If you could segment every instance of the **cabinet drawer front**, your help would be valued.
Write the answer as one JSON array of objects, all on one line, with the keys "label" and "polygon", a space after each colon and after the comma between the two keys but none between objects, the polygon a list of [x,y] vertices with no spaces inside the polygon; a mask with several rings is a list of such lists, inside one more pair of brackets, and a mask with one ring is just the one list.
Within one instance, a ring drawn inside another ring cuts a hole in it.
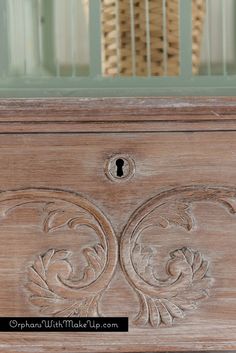
[{"label": "cabinet drawer front", "polygon": [[18,333],[12,334],[0,333],[1,346],[4,352],[27,351],[33,345],[38,352],[56,352],[63,345],[66,352],[115,352],[119,351],[134,352],[181,350],[236,349],[236,259],[235,255],[236,239],[236,132],[223,132],[114,133],[1,135],[0,144],[0,208],[1,212],[0,227],[1,240],[0,275],[0,316],[82,316],[129,317],[129,333]]}]

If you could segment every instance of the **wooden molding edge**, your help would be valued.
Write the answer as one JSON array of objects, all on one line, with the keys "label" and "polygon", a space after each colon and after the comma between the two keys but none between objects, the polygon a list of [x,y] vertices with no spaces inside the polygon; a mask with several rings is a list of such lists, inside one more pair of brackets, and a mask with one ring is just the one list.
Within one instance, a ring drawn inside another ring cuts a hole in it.
[{"label": "wooden molding edge", "polygon": [[236,97],[184,97],[182,98],[176,97],[155,98],[152,97],[148,98],[59,98],[37,99],[0,99],[0,133],[76,133],[101,132],[105,133],[114,132],[154,132],[177,131],[231,131],[236,130]]}]

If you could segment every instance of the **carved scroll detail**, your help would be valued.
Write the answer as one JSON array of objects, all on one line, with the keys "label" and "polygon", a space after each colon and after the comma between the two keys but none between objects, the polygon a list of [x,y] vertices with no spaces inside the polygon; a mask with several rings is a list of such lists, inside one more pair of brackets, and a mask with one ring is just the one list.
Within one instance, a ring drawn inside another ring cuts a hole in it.
[{"label": "carved scroll detail", "polygon": [[50,249],[44,253],[36,257],[33,265],[29,268],[27,288],[30,294],[29,298],[31,303],[39,308],[42,315],[69,316],[99,316],[99,311],[98,304],[103,292],[107,287],[113,275],[117,262],[117,242],[113,231],[109,223],[99,209],[82,197],[76,194],[67,192],[39,189],[12,191],[0,193],[0,200],[2,215],[3,217],[13,210],[19,207],[25,207],[36,206],[42,212],[42,231],[45,233],[52,233],[59,229],[67,232],[73,228],[79,235],[82,230],[81,226],[87,227],[93,230],[98,238],[98,243],[94,246],[83,249],[83,254],[87,263],[83,271],[82,277],[78,279],[74,277],[73,266],[70,259],[72,252],[61,249]]},{"label": "carved scroll detail", "polygon": [[165,268],[166,275],[166,279],[159,279],[154,270],[157,260],[154,260],[154,247],[144,245],[139,241],[140,235],[149,228],[171,228],[178,227],[182,228],[184,232],[190,232],[194,227],[196,223],[192,205],[198,202],[217,203],[232,214],[236,214],[236,189],[228,187],[216,187],[190,186],[169,190],[159,194],[151,199],[142,206],[133,214],[124,230],[121,238],[120,253],[120,259],[122,267],[127,279],[137,294],[140,302],[140,310],[134,322],[140,325],[150,325],[154,327],[158,327],[162,324],[167,325],[172,325],[175,318],[183,318],[186,311],[197,307],[198,302],[205,298],[209,295],[209,289],[212,283],[213,279],[207,274],[209,263],[198,250],[184,247],[179,249],[173,249]]},{"label": "carved scroll detail", "polygon": [[[165,278],[160,279],[155,271],[156,266],[162,264],[158,262],[155,252],[155,247],[143,245],[139,240],[141,234],[148,229],[156,227],[160,229],[178,227],[185,232],[190,232],[196,226],[193,204],[201,202],[212,204],[219,204],[223,209],[232,214],[236,214],[236,189],[228,187],[213,187],[191,186],[166,191],[157,195],[141,206],[131,217],[121,237],[120,246],[120,261],[126,277],[139,298],[140,310],[135,321],[136,324],[157,327],[161,325],[172,325],[175,318],[183,318],[187,310],[195,309],[200,301],[209,295],[209,289],[213,280],[210,276],[208,270],[210,262],[199,250],[183,246],[177,249],[171,249],[165,268]],[[86,264],[79,279],[74,274],[73,253],[67,249],[49,249],[37,255],[29,269],[27,286],[30,302],[38,308],[43,315],[68,316],[99,316],[99,302],[104,291],[108,286],[113,276],[117,263],[118,248],[117,241],[111,226],[101,211],[84,198],[76,194],[57,190],[38,189],[10,191],[0,193],[0,219],[4,217],[17,208],[22,207],[36,207],[41,213],[41,228],[44,234],[52,234],[59,230],[66,232],[72,229],[79,235],[83,230],[82,226],[93,230],[98,238],[97,243],[93,246],[83,249],[83,254]]]},{"label": "carved scroll detail", "polygon": [[166,272],[167,278],[164,280],[159,280],[153,271],[153,267],[149,265],[151,249],[149,247],[149,256],[147,256],[148,251],[140,251],[140,245],[137,244],[133,252],[133,260],[137,255],[137,247],[139,254],[139,261],[136,262],[135,268],[138,274],[142,274],[142,278],[156,288],[156,292],[155,296],[146,294],[138,291],[141,307],[141,309],[135,321],[136,324],[145,324],[149,321],[152,327],[157,327],[161,324],[172,325],[174,318],[184,318],[186,310],[196,309],[198,301],[205,298],[208,294],[208,290],[211,280],[206,274],[208,269],[208,261],[204,260],[201,253],[188,248],[178,249],[170,253],[170,258],[166,265]]},{"label": "carved scroll detail", "polygon": [[[87,294],[83,297],[79,291],[74,299],[71,296],[69,286],[68,288],[68,296],[60,296],[60,283],[62,287],[67,282],[73,274],[73,269],[69,259],[71,254],[70,251],[49,249],[44,255],[38,256],[29,271],[29,278],[28,289],[33,293],[30,299],[33,304],[41,308],[41,310],[45,315],[64,316],[99,316],[98,309],[98,302],[100,294],[89,293],[89,289],[87,290]],[[90,265],[87,266],[84,271],[83,277],[79,283],[80,284],[78,288],[81,288],[92,280],[96,280],[100,273],[101,268],[105,259],[105,252],[101,245],[97,245],[96,247],[86,249],[86,254],[88,262],[91,261]],[[55,290],[57,287],[59,290]],[[100,253],[101,257],[98,254]]]}]

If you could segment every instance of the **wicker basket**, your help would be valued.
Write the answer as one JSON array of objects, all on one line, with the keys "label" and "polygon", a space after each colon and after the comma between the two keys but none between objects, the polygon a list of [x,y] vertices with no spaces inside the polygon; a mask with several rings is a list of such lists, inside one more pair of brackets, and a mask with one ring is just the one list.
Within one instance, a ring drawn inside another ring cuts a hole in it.
[{"label": "wicker basket", "polygon": [[[135,38],[132,39],[134,44],[132,47],[131,24],[131,9],[129,0],[102,0],[103,36],[103,75],[114,76],[118,75],[125,76],[132,76],[134,62],[132,56],[135,60],[135,75],[140,76],[146,76],[150,74],[153,76],[175,76],[179,74],[179,15],[179,0],[166,0],[166,8],[165,27],[164,31],[163,0],[148,0],[149,12],[149,22],[148,26],[150,31],[149,56],[147,54],[147,45],[146,0],[133,0],[133,14]],[[192,13],[193,33],[193,46],[192,50],[193,72],[195,75],[198,71],[200,60],[200,50],[205,10],[205,0],[194,0]],[[135,48],[135,53],[132,53],[132,48]],[[166,39],[165,45],[164,38]]]}]

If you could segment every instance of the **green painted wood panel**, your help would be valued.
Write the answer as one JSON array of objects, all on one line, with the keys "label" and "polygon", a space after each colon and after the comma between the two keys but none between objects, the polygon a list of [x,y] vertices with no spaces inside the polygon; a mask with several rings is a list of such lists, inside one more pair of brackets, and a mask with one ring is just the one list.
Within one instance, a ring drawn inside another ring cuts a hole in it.
[{"label": "green painted wood panel", "polygon": [[[179,0],[179,8],[180,24],[179,28],[180,46],[179,56],[180,74],[176,76],[151,76],[150,33],[152,24],[149,23],[151,7],[151,2],[143,0],[145,11],[143,21],[146,32],[147,50],[146,54],[148,68],[146,77],[137,77],[135,69],[135,55],[136,50],[135,27],[135,17],[130,21],[131,43],[133,54],[133,77],[107,77],[103,76],[102,27],[102,5],[101,0],[89,0],[89,13],[82,6],[87,0],[65,0],[21,0],[27,7],[27,2],[35,2],[35,19],[33,25],[38,26],[37,35],[39,59],[35,72],[15,75],[11,70],[10,46],[15,44],[10,40],[9,31],[9,3],[14,0],[0,0],[0,40],[1,44],[0,61],[0,97],[42,97],[79,96],[83,97],[124,96],[205,95],[236,95],[236,46],[232,47],[231,64],[228,63],[229,44],[227,40],[229,32],[228,18],[230,9],[228,0],[221,0],[219,10],[222,14],[221,21],[219,15],[216,19],[219,23],[219,31],[222,31],[222,43],[218,43],[222,49],[222,61],[218,64],[222,68],[218,71],[214,69],[210,58],[211,42],[211,17],[206,15],[204,27],[204,35],[207,43],[205,51],[206,58],[201,67],[199,75],[192,75],[192,0]],[[59,1],[64,7],[68,5],[67,21],[69,21],[70,25],[71,37],[63,38],[63,26],[58,38],[57,28],[65,25],[63,18],[63,13],[59,15],[63,23],[56,23],[58,20],[55,14],[55,1],[58,7]],[[80,58],[77,50],[84,40],[88,41],[88,60],[80,65]],[[163,0],[163,38],[167,38],[167,29],[166,4],[167,0]],[[79,30],[77,26],[78,19],[84,18],[84,26],[88,26],[85,31]],[[62,58],[58,58],[57,43],[65,43],[61,50]],[[71,58],[71,62],[66,66],[63,61],[63,56]],[[132,0],[127,0],[132,15],[134,11]],[[210,11],[211,0],[206,0],[206,9]],[[78,9],[85,12],[79,17],[75,17]],[[164,42],[164,53],[163,57],[167,57],[167,47]],[[232,16],[231,21],[235,32],[236,22]],[[235,3],[232,3],[232,11],[235,17]],[[116,12],[119,7],[119,0],[116,0]],[[68,54],[63,52],[68,44]],[[119,23],[119,18],[115,18],[117,27]],[[235,34],[231,34],[232,42],[235,38]],[[119,45],[119,38],[117,34],[117,45]],[[167,63],[164,71],[167,72]],[[228,2],[228,7],[224,6]]]}]

